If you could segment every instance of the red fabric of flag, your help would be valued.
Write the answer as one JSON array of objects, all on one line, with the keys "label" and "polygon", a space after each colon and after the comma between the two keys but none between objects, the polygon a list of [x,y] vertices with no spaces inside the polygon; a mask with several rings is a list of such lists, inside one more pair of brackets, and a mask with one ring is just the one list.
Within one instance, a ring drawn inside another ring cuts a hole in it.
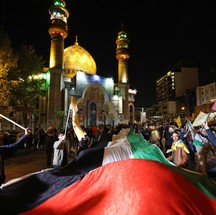
[{"label": "red fabric of flag", "polygon": [[102,215],[106,214],[123,215],[129,214],[134,215],[152,214],[150,215],[167,214],[169,215],[174,214],[216,214],[216,201],[202,192],[192,183],[186,179],[180,174],[163,164],[155,161],[136,159],[129,159],[124,161],[114,162],[98,168],[92,171],[82,179],[67,187],[38,206],[19,215],[24,215],[53,214],[51,215],[68,214],[91,215]]}]

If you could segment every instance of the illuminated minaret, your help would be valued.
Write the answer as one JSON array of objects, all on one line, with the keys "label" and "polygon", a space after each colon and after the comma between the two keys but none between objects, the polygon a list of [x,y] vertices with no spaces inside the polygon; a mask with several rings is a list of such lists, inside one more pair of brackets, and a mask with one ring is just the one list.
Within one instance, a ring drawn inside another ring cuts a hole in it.
[{"label": "illuminated minaret", "polygon": [[51,37],[50,52],[50,59],[49,63],[50,73],[50,84],[48,93],[48,97],[47,116],[48,122],[54,122],[55,118],[55,111],[61,111],[63,108],[62,94],[63,86],[62,73],[63,75],[63,62],[64,44],[64,40],[68,34],[68,27],[67,20],[69,16],[69,11],[65,8],[66,4],[64,0],[54,0],[52,4],[49,9],[50,19],[50,26],[48,31]]},{"label": "illuminated minaret", "polygon": [[116,42],[117,47],[116,48],[116,58],[118,61],[118,82],[116,87],[118,88],[119,93],[119,113],[120,115],[124,113],[125,114],[121,117],[126,121],[129,121],[129,103],[128,99],[129,95],[128,91],[129,91],[128,69],[128,60],[130,57],[129,51],[128,48],[129,41],[127,33],[123,30],[123,25],[122,28],[117,37]]},{"label": "illuminated minaret", "polygon": [[117,48],[116,49],[116,58],[118,61],[118,83],[128,83],[128,67],[127,63],[130,56],[128,48],[129,40],[126,32],[124,31],[123,30],[123,26],[122,29],[118,34],[116,41]]}]

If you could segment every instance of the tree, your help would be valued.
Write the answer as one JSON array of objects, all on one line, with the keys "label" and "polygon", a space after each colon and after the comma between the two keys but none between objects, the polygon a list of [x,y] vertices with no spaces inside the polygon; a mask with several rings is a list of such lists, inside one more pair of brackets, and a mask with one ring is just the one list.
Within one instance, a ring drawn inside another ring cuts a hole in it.
[{"label": "tree", "polygon": [[19,83],[16,77],[10,77],[10,74],[14,72],[17,67],[18,56],[16,55],[11,47],[11,42],[7,35],[2,31],[0,31],[0,89],[1,87],[0,96],[0,104],[2,104],[6,101],[9,101],[11,96],[11,91],[12,89],[17,87]]},{"label": "tree", "polygon": [[43,57],[37,55],[35,49],[31,46],[23,45],[18,52],[19,57],[18,61],[18,65],[16,74],[13,74],[13,76],[17,76],[18,75],[19,82],[19,86],[14,88],[13,91],[13,96],[11,100],[11,105],[16,105],[26,107],[36,107],[38,102],[38,98],[41,96],[45,95],[45,91],[43,89],[44,84],[45,80],[42,78],[38,78],[41,73],[44,63]]}]

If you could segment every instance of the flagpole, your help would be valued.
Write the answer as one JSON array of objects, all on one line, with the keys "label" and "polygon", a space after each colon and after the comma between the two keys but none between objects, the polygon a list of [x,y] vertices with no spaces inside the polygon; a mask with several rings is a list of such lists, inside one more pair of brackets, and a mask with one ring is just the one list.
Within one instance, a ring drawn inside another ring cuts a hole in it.
[{"label": "flagpole", "polygon": [[65,129],[65,136],[66,136],[68,124],[70,113],[71,115],[71,109],[69,108],[66,122]]},{"label": "flagpole", "polygon": [[1,117],[5,119],[19,127],[24,130],[25,130],[27,129],[22,126],[18,124],[12,120],[8,118],[1,114],[0,115]]}]

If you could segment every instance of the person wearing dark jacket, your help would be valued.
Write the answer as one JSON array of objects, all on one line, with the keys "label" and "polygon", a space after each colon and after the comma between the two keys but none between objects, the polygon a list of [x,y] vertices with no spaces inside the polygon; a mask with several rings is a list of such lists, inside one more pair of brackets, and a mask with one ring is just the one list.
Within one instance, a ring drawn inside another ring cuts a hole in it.
[{"label": "person wearing dark jacket", "polygon": [[26,141],[27,137],[31,132],[32,131],[28,128],[26,128],[25,131],[25,133],[18,141],[11,144],[4,145],[4,144],[0,146],[0,187],[3,184],[6,178],[4,168],[4,160],[5,156],[12,151],[14,151],[21,145]]},{"label": "person wearing dark jacket", "polygon": [[50,130],[49,132],[49,129],[46,133],[45,140],[45,144],[46,158],[46,162],[47,168],[48,168],[52,167],[53,151],[53,147],[54,143],[57,139],[56,138],[56,132],[58,132],[54,129],[55,130]]},{"label": "person wearing dark jacket", "polygon": [[102,147],[106,146],[108,142],[112,140],[113,133],[111,131],[111,127],[110,129],[109,125],[99,125],[98,128],[97,132],[96,139],[91,145],[91,147]]}]

